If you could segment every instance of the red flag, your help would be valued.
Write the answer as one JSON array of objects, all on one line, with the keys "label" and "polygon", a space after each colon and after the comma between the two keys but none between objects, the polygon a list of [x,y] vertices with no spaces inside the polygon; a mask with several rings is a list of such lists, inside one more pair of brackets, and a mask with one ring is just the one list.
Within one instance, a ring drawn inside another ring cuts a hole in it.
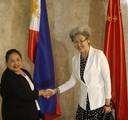
[{"label": "red flag", "polygon": [[109,63],[110,67],[111,76],[112,82],[112,99],[116,114],[116,119],[119,120],[128,120],[128,108],[127,91],[127,84],[126,69],[125,52],[124,44],[124,40],[123,31],[121,14],[120,7],[120,0],[109,0],[108,9],[106,26],[105,37],[105,53]]}]

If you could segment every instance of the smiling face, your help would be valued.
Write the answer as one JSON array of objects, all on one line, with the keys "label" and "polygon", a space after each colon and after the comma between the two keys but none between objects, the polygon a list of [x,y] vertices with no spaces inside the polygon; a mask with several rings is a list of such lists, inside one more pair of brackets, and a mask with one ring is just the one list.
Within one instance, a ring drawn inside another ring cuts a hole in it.
[{"label": "smiling face", "polygon": [[88,52],[89,50],[89,48],[90,44],[89,46],[90,41],[87,39],[86,38],[84,35],[78,34],[75,36],[74,35],[73,41],[74,45],[77,50],[83,54]]},{"label": "smiling face", "polygon": [[14,52],[15,53],[11,53],[9,56],[7,62],[6,60],[7,67],[16,73],[17,73],[21,70],[22,66],[22,59],[20,55]]}]

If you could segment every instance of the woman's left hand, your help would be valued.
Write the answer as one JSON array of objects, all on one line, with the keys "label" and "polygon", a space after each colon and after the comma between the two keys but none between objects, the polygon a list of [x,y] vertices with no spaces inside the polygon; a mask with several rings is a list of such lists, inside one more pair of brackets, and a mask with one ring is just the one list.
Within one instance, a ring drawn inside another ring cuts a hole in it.
[{"label": "woman's left hand", "polygon": [[104,106],[104,111],[107,112],[111,112],[112,108],[111,110],[111,106]]}]

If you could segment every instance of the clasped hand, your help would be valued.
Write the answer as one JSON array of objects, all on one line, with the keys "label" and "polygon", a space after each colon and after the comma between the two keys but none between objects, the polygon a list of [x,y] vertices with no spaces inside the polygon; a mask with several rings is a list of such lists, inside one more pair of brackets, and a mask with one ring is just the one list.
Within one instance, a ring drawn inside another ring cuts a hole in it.
[{"label": "clasped hand", "polygon": [[54,89],[48,89],[44,90],[39,90],[39,96],[42,96],[46,98],[50,98],[52,96],[56,94],[56,90]]}]

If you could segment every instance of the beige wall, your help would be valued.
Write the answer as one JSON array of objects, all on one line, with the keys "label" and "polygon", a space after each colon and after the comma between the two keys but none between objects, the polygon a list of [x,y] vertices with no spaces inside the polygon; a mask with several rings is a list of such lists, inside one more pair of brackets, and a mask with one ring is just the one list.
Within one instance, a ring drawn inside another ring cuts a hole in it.
[{"label": "beige wall", "polygon": [[[103,49],[104,32],[105,22],[105,12],[106,8],[107,0],[47,0],[48,12],[49,22],[51,33],[53,49],[55,66],[56,76],[57,85],[59,85],[63,83],[70,77],[71,69],[71,58],[75,52],[75,50],[73,47],[68,35],[71,28],[76,26],[79,25],[89,25],[92,31],[92,35],[91,40],[92,45],[98,48]],[[0,0],[0,52],[0,76],[5,67],[4,58],[5,53],[8,49],[12,48],[16,48],[20,50],[23,56],[25,66],[32,74],[33,68],[33,66],[27,57],[27,49],[28,31],[30,16],[31,0]],[[78,93],[77,90],[80,86],[76,86],[76,87],[69,91],[59,96],[61,105],[62,115],[58,120],[73,120],[75,114]],[[126,8],[128,8],[128,5],[125,0],[125,2],[121,2],[123,16],[124,26],[125,38],[127,65],[128,63],[128,34],[127,36],[128,30],[128,23],[127,25],[128,17],[128,13],[126,12]]]}]

